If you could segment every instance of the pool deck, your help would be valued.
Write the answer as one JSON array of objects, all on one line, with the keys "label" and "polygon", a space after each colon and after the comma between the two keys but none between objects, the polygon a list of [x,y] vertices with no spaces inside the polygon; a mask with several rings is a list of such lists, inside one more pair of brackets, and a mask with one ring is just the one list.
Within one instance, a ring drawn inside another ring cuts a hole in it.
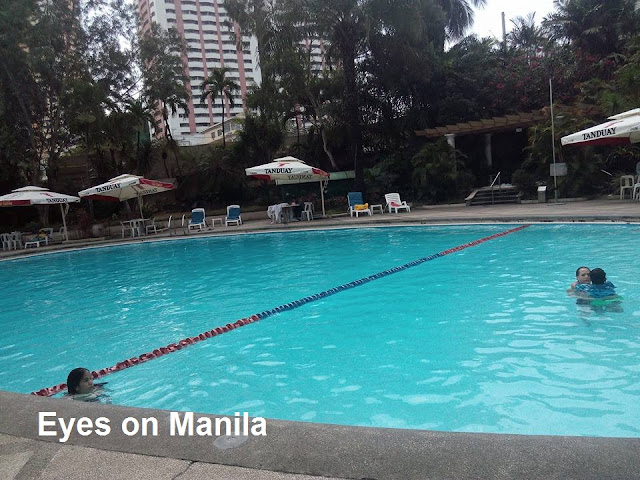
[{"label": "pool deck", "polygon": [[599,222],[640,223],[640,202],[628,200],[618,200],[616,196],[608,199],[590,200],[560,199],[558,203],[552,201],[543,204],[533,203],[494,205],[469,207],[459,204],[414,207],[410,213],[403,212],[396,214],[387,213],[370,216],[350,217],[345,214],[316,219],[310,222],[292,222],[288,224],[271,224],[265,212],[255,212],[244,214],[245,222],[240,226],[218,227],[201,232],[192,232],[187,236],[181,229],[172,231],[173,236],[166,232],[135,239],[117,237],[74,240],[35,249],[25,249],[0,252],[0,260],[12,257],[45,253],[58,250],[150,241],[191,237],[275,231],[310,229],[342,228],[390,225],[473,223],[524,223],[547,222]]},{"label": "pool deck", "polygon": [[[169,413],[165,411],[57,400],[0,391],[0,479],[170,479],[303,480],[351,478],[358,479],[640,479],[640,438],[604,438],[481,434],[354,427],[267,420],[267,436],[230,437],[169,436]],[[191,236],[291,230],[305,228],[345,228],[358,226],[404,224],[572,222],[607,222],[640,223],[640,203],[627,200],[606,199],[588,201],[472,207],[460,205],[417,207],[410,213],[388,214],[354,218],[342,216],[284,225],[271,225],[268,219],[247,220],[241,227],[217,227],[212,231]],[[65,419],[108,417],[112,428],[110,434],[81,436],[74,430],[67,442],[61,444],[55,437],[39,436],[37,412],[50,411]],[[165,239],[167,234],[141,239],[91,239],[14,252],[1,252],[0,259],[72,248]],[[126,436],[119,427],[128,416],[136,418],[153,417],[159,420],[159,436]],[[215,414],[195,416],[216,419]],[[174,239],[186,237],[180,232]]]}]

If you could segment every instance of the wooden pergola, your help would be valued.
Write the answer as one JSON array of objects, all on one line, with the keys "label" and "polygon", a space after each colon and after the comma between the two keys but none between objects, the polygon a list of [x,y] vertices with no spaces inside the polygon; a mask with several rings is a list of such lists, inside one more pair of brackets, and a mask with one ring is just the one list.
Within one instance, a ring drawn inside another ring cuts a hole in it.
[{"label": "wooden pergola", "polygon": [[[549,120],[550,110],[549,106],[541,109],[528,112],[521,112],[503,116],[436,127],[423,130],[414,131],[416,135],[428,138],[434,138],[452,135],[456,136],[472,134],[484,134],[515,130],[519,128],[526,128]],[[554,105],[555,117],[560,115],[583,116],[598,116],[601,112],[597,106],[580,104],[574,106]]]}]

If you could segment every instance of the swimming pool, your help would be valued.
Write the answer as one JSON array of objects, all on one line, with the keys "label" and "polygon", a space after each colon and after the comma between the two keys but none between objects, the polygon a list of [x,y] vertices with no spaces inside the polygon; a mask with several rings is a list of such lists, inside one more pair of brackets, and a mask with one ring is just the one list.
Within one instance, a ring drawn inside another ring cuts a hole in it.
[{"label": "swimming pool", "polygon": [[[422,264],[287,311],[163,357],[105,377],[115,404],[230,414],[239,411],[270,418],[372,426],[505,433],[640,437],[640,413],[636,407],[640,390],[639,344],[640,288],[632,261],[640,244],[640,227],[633,225],[533,225],[528,228]],[[81,364],[94,370],[226,323],[512,228],[504,225],[377,228],[200,238],[86,250],[0,262],[0,278],[6,295],[0,321],[4,334],[0,347],[0,389],[28,392],[64,381],[69,370]],[[597,310],[579,305],[564,293],[578,265],[602,266],[624,297],[622,312]]]}]

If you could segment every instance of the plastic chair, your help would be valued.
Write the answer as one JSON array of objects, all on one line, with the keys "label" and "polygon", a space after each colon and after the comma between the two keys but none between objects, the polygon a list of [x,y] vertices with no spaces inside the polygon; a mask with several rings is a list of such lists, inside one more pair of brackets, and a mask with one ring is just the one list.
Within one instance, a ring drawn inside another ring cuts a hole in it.
[{"label": "plastic chair", "polygon": [[2,247],[3,251],[8,250],[17,249],[17,244],[14,239],[12,234],[4,233],[6,234],[0,234],[0,240],[2,243]]},{"label": "plastic chair", "polygon": [[228,226],[234,224],[238,226],[242,224],[241,214],[241,210],[239,205],[231,205],[227,207],[227,215],[225,221],[225,225]]},{"label": "plastic chair", "polygon": [[632,194],[632,198],[635,200],[640,200],[640,173],[637,177],[636,182],[634,185]]},{"label": "plastic chair", "polygon": [[[367,213],[370,217],[372,214],[371,209],[367,206],[369,205],[364,203],[362,193],[360,192],[349,192],[347,196],[349,207],[349,212],[351,217],[353,217],[355,212],[356,217],[359,217],[359,214]],[[366,204],[366,207],[361,207]]]},{"label": "plastic chair", "polygon": [[120,223],[122,228],[122,238],[125,238],[125,232],[129,232],[131,237],[135,237],[135,228],[134,224],[130,221],[126,222],[127,223],[121,221]]},{"label": "plastic chair", "polygon": [[170,230],[171,226],[172,215],[171,215],[168,220],[167,226],[165,227],[159,227],[159,225],[155,222],[155,218],[151,218],[151,223],[147,225],[145,225],[145,231],[148,236],[151,232],[155,234],[165,231]]},{"label": "plastic chair", "polygon": [[192,210],[192,215],[191,219],[188,224],[188,228],[187,233],[193,229],[201,231],[206,228],[206,223],[205,212],[204,208],[196,208]]},{"label": "plastic chair", "polygon": [[620,199],[623,199],[625,196],[625,191],[628,189],[632,199],[633,197],[634,183],[635,183],[633,175],[622,175],[620,178]]},{"label": "plastic chair", "polygon": [[302,212],[302,218],[306,218],[307,222],[313,220],[313,203],[311,202],[305,202],[304,204],[304,208]]},{"label": "plastic chair", "polygon": [[411,210],[409,205],[405,201],[401,201],[399,193],[390,193],[385,195],[385,200],[390,213],[398,213],[399,210],[404,210],[410,212]]}]

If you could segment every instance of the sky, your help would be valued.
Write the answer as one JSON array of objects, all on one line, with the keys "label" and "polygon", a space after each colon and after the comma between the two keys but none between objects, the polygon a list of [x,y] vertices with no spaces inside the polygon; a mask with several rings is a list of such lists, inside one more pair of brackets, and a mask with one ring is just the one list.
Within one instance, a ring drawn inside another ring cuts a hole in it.
[{"label": "sky", "polygon": [[536,12],[535,18],[538,25],[544,17],[553,10],[553,0],[487,0],[484,9],[475,9],[474,24],[469,33],[476,33],[479,37],[494,36],[500,41],[502,37],[502,29],[501,12],[505,12],[505,25],[507,33],[511,30],[512,26],[510,19],[520,16],[524,17],[531,12]]}]

